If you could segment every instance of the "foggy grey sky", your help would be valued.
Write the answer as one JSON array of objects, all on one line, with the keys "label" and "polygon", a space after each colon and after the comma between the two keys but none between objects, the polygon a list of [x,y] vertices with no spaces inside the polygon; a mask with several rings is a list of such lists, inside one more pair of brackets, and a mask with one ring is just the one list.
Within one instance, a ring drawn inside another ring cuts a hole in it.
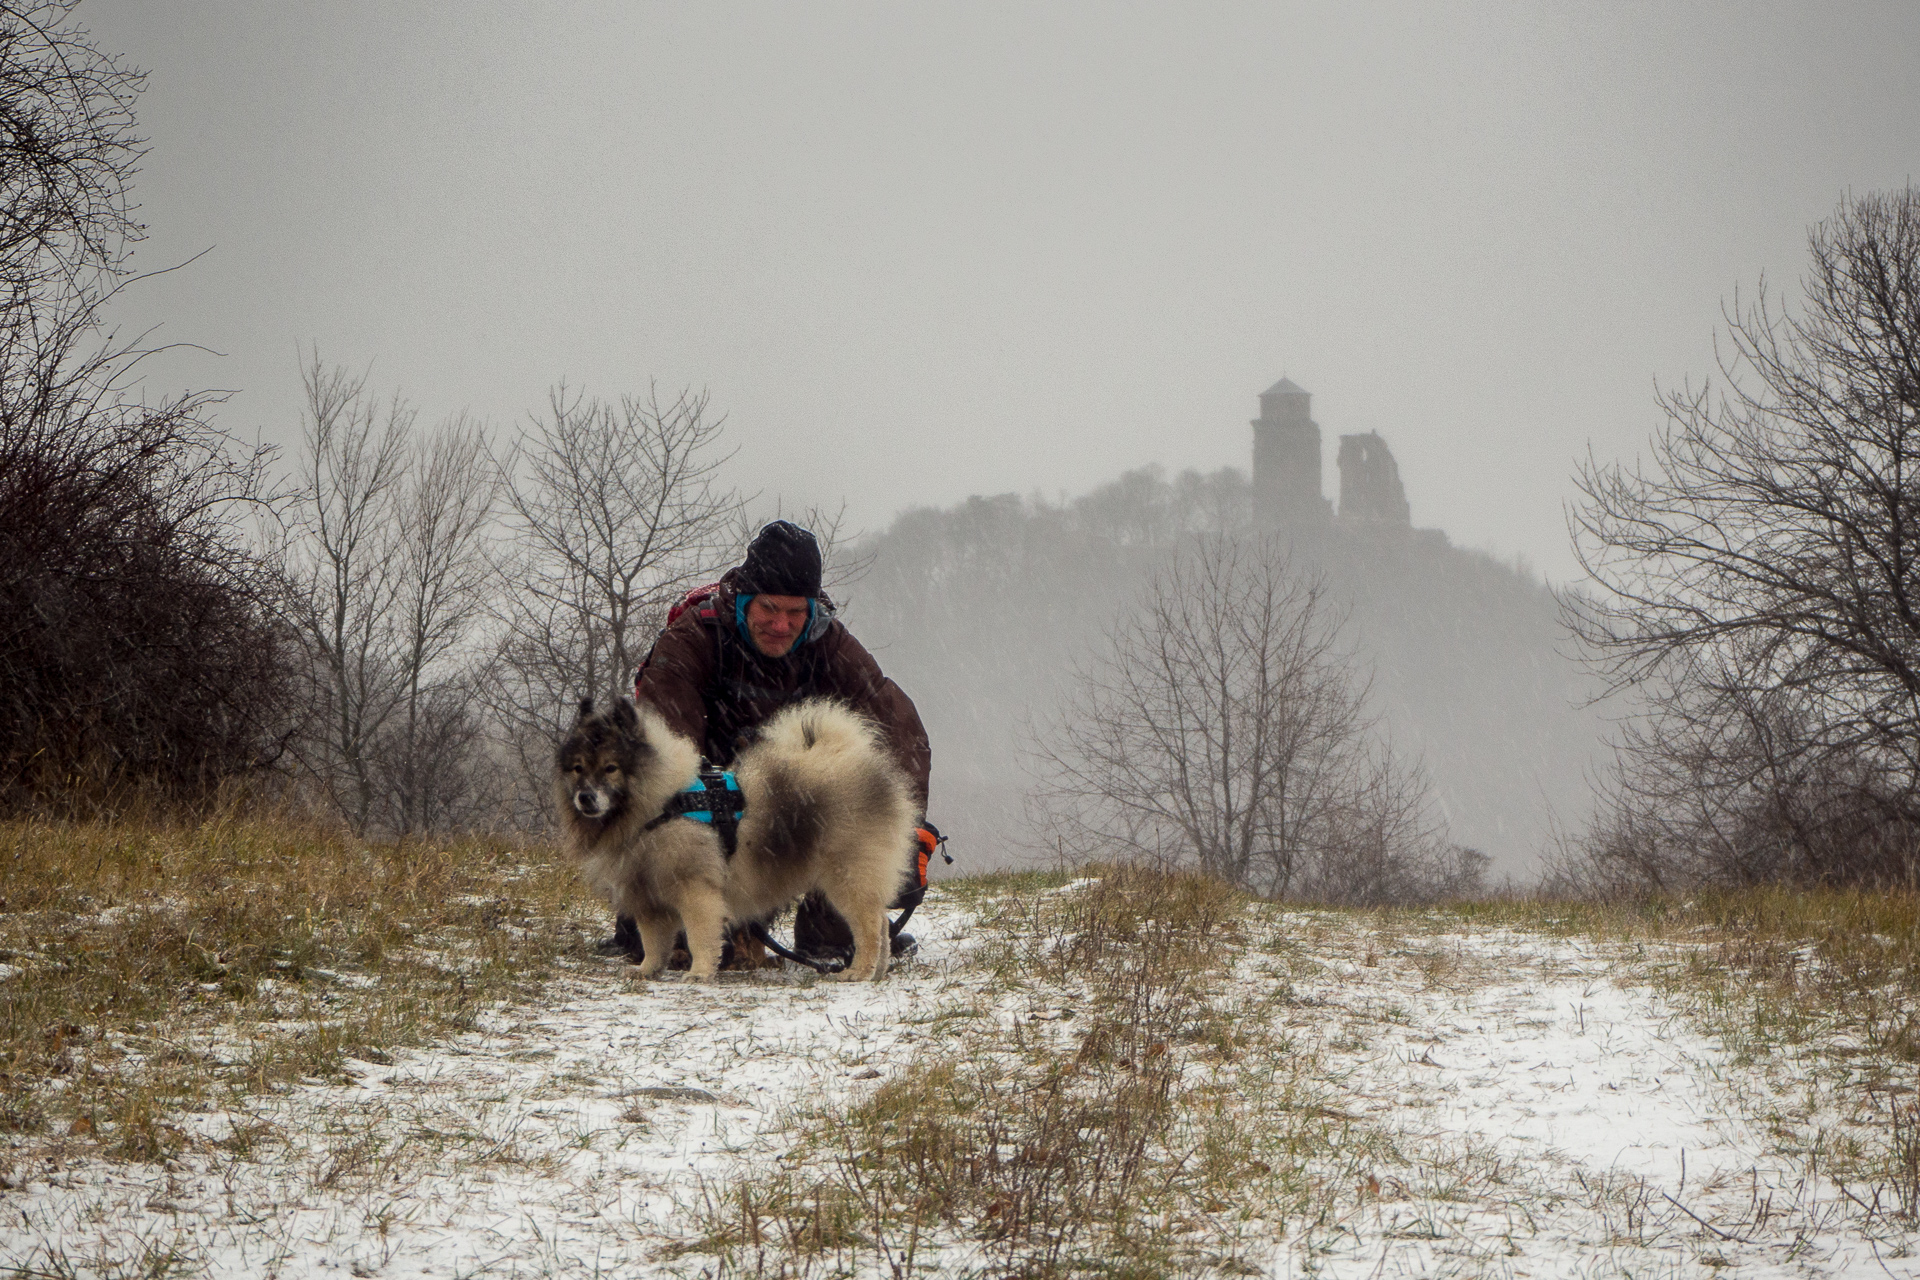
[{"label": "foggy grey sky", "polygon": [[1075,5],[271,3],[87,0],[79,15],[104,45],[146,68],[143,269],[200,261],[136,287],[119,313],[123,328],[216,349],[152,362],[152,388],[233,387],[223,426],[294,440],[301,346],[406,389],[430,419],[462,407],[512,427],[562,378],[597,395],[703,385],[729,418],[736,482],[795,504],[847,502],[855,526],[882,527],[901,507],[1003,491],[1081,492],[1131,466],[1247,466],[1257,393],[1284,374],[1314,392],[1329,476],[1338,434],[1378,429],[1398,456],[1415,523],[1569,576],[1561,507],[1578,454],[1632,455],[1658,420],[1652,385],[1709,373],[1720,305],[1762,275],[1797,293],[1807,231],[1843,194],[1906,183],[1920,138],[1920,5],[1884,4]]}]

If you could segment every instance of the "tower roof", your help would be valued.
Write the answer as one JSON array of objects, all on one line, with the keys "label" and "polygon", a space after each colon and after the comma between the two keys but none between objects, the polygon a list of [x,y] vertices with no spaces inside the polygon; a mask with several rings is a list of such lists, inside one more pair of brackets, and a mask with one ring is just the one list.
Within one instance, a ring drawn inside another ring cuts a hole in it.
[{"label": "tower roof", "polygon": [[1262,397],[1277,395],[1310,395],[1305,389],[1293,383],[1290,379],[1284,377],[1262,393]]}]

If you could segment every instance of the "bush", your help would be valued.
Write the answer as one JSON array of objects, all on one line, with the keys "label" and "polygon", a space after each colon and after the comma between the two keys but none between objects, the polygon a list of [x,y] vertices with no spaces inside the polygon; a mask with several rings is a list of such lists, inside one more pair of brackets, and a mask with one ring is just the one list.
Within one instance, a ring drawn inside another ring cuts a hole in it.
[{"label": "bush", "polygon": [[203,796],[224,778],[272,763],[285,736],[284,638],[265,606],[272,580],[244,548],[220,507],[252,486],[251,466],[233,462],[224,439],[186,413],[126,414],[103,410],[57,429],[0,420],[0,756],[0,803],[101,800],[134,783],[182,800]]}]

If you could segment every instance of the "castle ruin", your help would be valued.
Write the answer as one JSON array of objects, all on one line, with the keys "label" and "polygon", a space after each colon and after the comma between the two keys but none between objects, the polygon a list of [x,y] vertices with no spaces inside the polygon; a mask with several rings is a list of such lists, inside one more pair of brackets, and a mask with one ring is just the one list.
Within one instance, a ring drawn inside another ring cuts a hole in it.
[{"label": "castle ruin", "polygon": [[[1261,416],[1251,421],[1254,435],[1252,483],[1255,523],[1268,528],[1330,521],[1335,515],[1321,488],[1321,431],[1310,415],[1311,394],[1285,377],[1260,395]],[[1339,520],[1393,528],[1410,528],[1410,511],[1395,460],[1377,432],[1342,435],[1336,461],[1340,472]]]}]

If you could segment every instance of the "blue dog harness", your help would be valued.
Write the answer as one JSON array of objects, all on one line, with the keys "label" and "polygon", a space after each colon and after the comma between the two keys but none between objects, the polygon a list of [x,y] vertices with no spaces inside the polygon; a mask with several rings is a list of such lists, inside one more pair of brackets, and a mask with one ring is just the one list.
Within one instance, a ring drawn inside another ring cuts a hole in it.
[{"label": "blue dog harness", "polygon": [[745,810],[745,800],[734,773],[703,764],[694,782],[670,798],[660,814],[649,822],[644,829],[651,830],[674,818],[685,818],[711,825],[720,837],[725,854],[730,858],[736,851],[738,824]]}]

